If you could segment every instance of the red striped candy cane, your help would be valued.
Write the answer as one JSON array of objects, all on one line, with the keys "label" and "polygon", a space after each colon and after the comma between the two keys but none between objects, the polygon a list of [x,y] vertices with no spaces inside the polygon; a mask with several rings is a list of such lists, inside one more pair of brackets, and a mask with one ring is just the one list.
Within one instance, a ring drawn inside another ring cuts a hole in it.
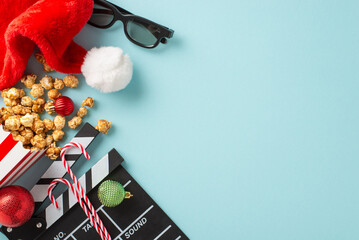
[{"label": "red striped candy cane", "polygon": [[80,196],[78,192],[74,187],[68,180],[64,179],[60,178],[62,179],[56,179],[51,182],[48,189],[48,194],[50,199],[57,209],[58,208],[59,208],[58,204],[52,192],[53,188],[55,188],[56,184],[59,183],[63,183],[67,185],[75,196],[81,207],[87,216],[90,220],[92,224],[95,228],[98,233],[101,237],[102,240],[106,240],[106,237],[104,233],[103,233],[96,220],[91,214],[90,212],[85,205]]},{"label": "red striped candy cane", "polygon": [[65,158],[66,151],[71,148],[75,147],[79,148],[86,158],[88,161],[90,158],[89,154],[86,151],[81,144],[74,142],[70,142],[63,147],[60,156],[61,154],[61,159],[65,168],[69,174],[71,178],[76,185],[76,187],[89,209],[92,214],[93,215],[100,226],[101,229],[105,234],[108,239],[111,240],[111,238],[107,230],[103,224],[95,209],[87,197],[84,190],[73,173]]},{"label": "red striped candy cane", "polygon": [[86,151],[81,144],[75,142],[71,142],[67,144],[62,148],[60,156],[64,166],[66,170],[69,174],[75,185],[76,185],[75,190],[78,191],[81,197],[85,202],[91,213],[94,217],[100,228],[106,237],[107,240],[111,240],[111,237],[108,232],[106,228],[102,222],[96,211],[86,195],[84,190],[70,168],[70,167],[67,162],[65,156],[66,151],[72,147],[76,147],[79,148],[86,158],[88,161],[90,158],[89,154]]}]

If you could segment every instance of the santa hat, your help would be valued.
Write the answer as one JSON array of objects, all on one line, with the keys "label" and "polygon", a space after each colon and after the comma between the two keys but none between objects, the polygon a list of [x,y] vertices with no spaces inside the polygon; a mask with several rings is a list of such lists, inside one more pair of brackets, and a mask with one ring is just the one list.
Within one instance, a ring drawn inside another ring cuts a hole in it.
[{"label": "santa hat", "polygon": [[0,90],[10,87],[17,83],[24,73],[27,63],[37,45],[44,56],[46,61],[49,66],[59,72],[66,73],[83,73],[88,84],[93,87],[96,87],[105,92],[115,91],[124,88],[130,81],[132,77],[132,64],[128,56],[123,54],[122,49],[110,47],[94,49],[89,52],[72,40],[75,35],[80,31],[90,18],[93,10],[93,0],[0,0],[0,67],[1,71],[0,82]]}]

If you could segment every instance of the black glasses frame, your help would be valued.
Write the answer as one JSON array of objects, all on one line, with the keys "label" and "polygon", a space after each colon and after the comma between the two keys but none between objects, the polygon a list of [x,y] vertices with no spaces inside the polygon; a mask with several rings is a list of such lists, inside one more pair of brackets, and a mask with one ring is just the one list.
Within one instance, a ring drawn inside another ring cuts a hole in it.
[{"label": "black glasses frame", "polygon": [[[124,31],[127,38],[133,43],[139,46],[146,48],[153,48],[157,46],[160,42],[164,44],[167,43],[167,38],[172,38],[174,33],[173,30],[142,17],[135,15],[124,9],[116,5],[104,0],[94,0],[95,3],[109,9],[104,9],[94,8],[92,13],[99,13],[112,15],[114,16],[111,22],[106,25],[99,25],[89,20],[88,24],[95,27],[104,29],[109,28],[117,21],[120,20],[124,25]],[[158,39],[155,43],[151,45],[146,45],[139,42],[133,39],[128,33],[127,28],[127,23],[130,21],[134,21],[146,24],[146,25],[155,27],[158,30],[152,34]]]}]

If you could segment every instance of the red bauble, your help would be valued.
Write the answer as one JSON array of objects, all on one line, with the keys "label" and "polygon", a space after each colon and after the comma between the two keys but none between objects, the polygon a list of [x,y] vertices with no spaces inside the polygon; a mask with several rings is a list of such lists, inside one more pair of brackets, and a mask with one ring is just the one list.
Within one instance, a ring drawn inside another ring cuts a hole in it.
[{"label": "red bauble", "polygon": [[34,200],[30,192],[26,189],[20,186],[8,186],[0,189],[0,224],[9,227],[17,227],[22,225],[30,219],[33,214],[35,205]]},{"label": "red bauble", "polygon": [[74,104],[72,100],[68,97],[64,96],[60,96],[62,97],[57,98],[54,105],[55,109],[55,110],[59,115],[66,116],[70,115],[73,112],[74,108]]}]

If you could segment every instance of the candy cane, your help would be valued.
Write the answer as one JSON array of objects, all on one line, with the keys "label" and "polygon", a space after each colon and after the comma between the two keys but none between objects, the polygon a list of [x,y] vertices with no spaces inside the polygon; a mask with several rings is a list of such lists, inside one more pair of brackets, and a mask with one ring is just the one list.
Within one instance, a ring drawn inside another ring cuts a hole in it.
[{"label": "candy cane", "polygon": [[76,147],[79,148],[86,158],[88,161],[90,158],[89,154],[86,151],[81,144],[74,142],[70,142],[63,147],[60,155],[65,168],[69,174],[71,178],[76,185],[76,187],[79,192],[81,196],[85,201],[92,214],[95,218],[97,222],[100,225],[101,229],[105,234],[109,240],[111,240],[111,238],[107,230],[103,224],[95,209],[87,197],[84,190],[81,186],[76,177],[73,173],[65,158],[65,154],[68,149],[72,147]]},{"label": "candy cane", "polygon": [[[111,240],[111,238],[106,228],[103,224],[101,220],[93,206],[89,200],[79,182],[76,177],[73,173],[68,164],[65,157],[65,154],[68,149],[72,147],[76,147],[79,148],[86,158],[88,161],[90,157],[89,155],[83,147],[82,145],[75,142],[70,142],[63,147],[60,156],[61,154],[61,159],[65,168],[76,186],[74,190],[79,193],[81,197],[85,202],[91,213],[95,219],[97,221],[95,221],[99,226],[99,227],[104,235],[106,240]],[[102,236],[98,230],[98,232],[101,236],[102,238]]]},{"label": "candy cane", "polygon": [[95,228],[99,235],[100,235],[102,240],[106,240],[106,236],[104,234],[101,230],[96,220],[91,214],[88,210],[81,198],[79,194],[74,187],[68,180],[64,179],[54,179],[50,184],[48,190],[48,194],[50,198],[50,199],[57,209],[58,208],[59,208],[58,204],[52,192],[53,188],[55,188],[56,184],[59,183],[63,183],[67,185],[71,190],[74,195],[76,196],[77,200],[87,216],[90,220],[92,224]]}]

